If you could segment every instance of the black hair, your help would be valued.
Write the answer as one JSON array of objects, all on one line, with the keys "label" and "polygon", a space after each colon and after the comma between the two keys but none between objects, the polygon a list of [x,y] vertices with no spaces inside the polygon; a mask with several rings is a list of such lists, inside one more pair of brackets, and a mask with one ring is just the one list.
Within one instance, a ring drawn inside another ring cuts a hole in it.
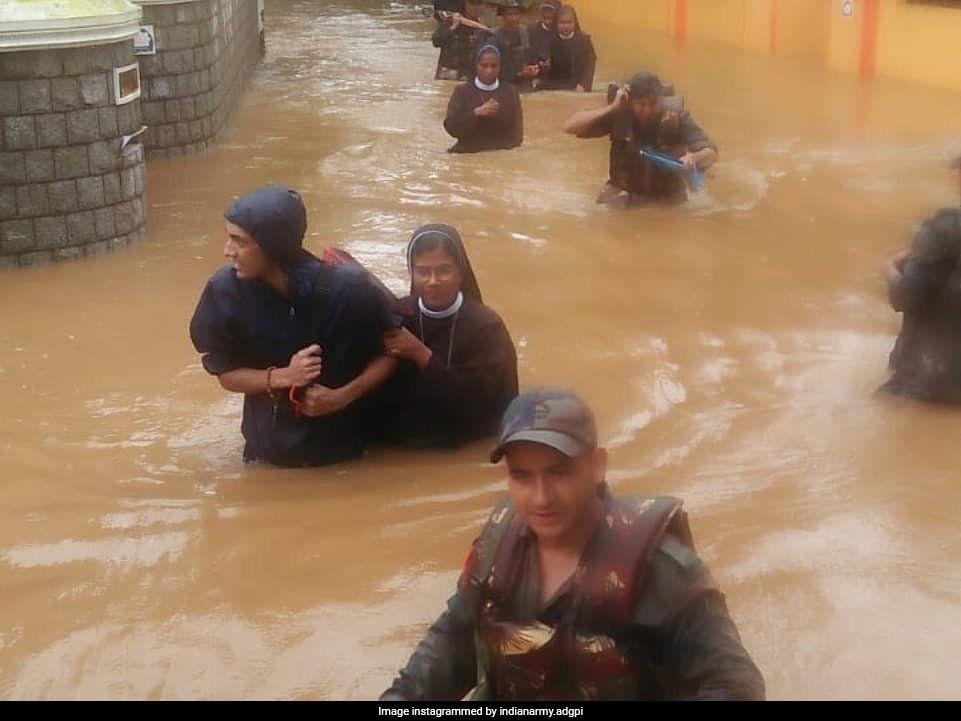
[{"label": "black hair", "polygon": [[663,85],[658,76],[650,72],[641,72],[632,77],[629,83],[631,98],[634,99],[654,97],[659,97],[663,95]]},{"label": "black hair", "polygon": [[411,252],[411,259],[412,261],[423,254],[440,249],[444,250],[456,260],[458,259],[458,253],[455,247],[453,240],[449,237],[440,233],[430,233],[425,235],[417,241]]},{"label": "black hair", "polygon": [[932,216],[923,222],[915,237],[914,245],[917,250],[928,258],[946,266],[956,266],[961,260],[961,208],[946,208],[938,211]]}]

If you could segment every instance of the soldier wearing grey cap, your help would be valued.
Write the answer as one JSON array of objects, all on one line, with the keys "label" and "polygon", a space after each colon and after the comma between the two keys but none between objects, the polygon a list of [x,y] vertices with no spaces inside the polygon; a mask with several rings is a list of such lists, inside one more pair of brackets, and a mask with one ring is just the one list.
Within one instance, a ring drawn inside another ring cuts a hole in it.
[{"label": "soldier wearing grey cap", "polygon": [[[576,113],[565,122],[564,131],[581,139],[610,137],[609,179],[596,202],[614,207],[626,207],[652,202],[681,203],[687,200],[686,179],[711,167],[718,159],[717,147],[684,107],[683,99],[668,95],[668,89],[654,73],[643,71],[608,95],[607,102],[602,107]],[[667,158],[670,168],[652,160],[650,152]]]},{"label": "soldier wearing grey cap", "polygon": [[682,503],[674,498],[614,498],[605,485],[607,452],[598,446],[594,415],[584,402],[568,391],[540,390],[519,396],[506,411],[492,461],[506,460],[510,496],[495,508],[467,560],[454,596],[391,687],[381,696],[382,701],[455,701],[471,692],[471,700],[517,701],[661,700],[668,699],[763,700],[764,680],[743,645],[711,573],[696,554]]}]

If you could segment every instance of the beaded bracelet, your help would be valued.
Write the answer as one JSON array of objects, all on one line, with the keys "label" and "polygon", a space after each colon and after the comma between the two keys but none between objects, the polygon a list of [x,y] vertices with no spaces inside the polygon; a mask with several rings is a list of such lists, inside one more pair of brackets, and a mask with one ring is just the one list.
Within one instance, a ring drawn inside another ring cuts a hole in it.
[{"label": "beaded bracelet", "polygon": [[272,401],[276,402],[278,399],[278,397],[274,390],[272,386],[271,380],[272,372],[277,369],[274,365],[267,368],[266,387],[266,392]]}]

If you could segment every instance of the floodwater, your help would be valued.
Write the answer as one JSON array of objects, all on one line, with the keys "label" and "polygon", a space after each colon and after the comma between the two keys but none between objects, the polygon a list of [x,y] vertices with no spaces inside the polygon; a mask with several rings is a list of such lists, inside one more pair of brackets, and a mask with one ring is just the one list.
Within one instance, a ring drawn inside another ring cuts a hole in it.
[{"label": "floodwater", "polygon": [[206,156],[151,164],[148,176],[150,227],[147,242],[121,253],[71,264],[4,273],[0,289],[0,698],[273,698],[368,699],[384,689],[450,593],[471,540],[503,487],[503,471],[485,464],[486,443],[443,455],[379,450],[352,466],[296,471],[241,465],[240,403],[203,372],[187,336],[187,323],[205,279],[222,263],[222,210],[234,196],[272,180],[301,189],[310,209],[309,248],[341,244],[399,289],[404,283],[403,247],[411,230],[425,222],[451,222],[463,231],[486,298],[504,317],[518,345],[523,385],[571,385],[595,406],[612,461],[610,479],[617,492],[679,495],[686,500],[698,545],[725,591],[747,646],[766,675],[771,698],[961,698],[957,648],[961,645],[960,414],[876,397],[899,321],[886,304],[879,269],[883,257],[909,241],[916,222],[936,208],[958,202],[943,162],[957,152],[961,95],[890,81],[865,84],[806,62],[749,55],[707,42],[679,48],[658,34],[631,36],[613,26],[589,28],[599,49],[598,87],[649,66],[677,84],[695,116],[722,148],[706,194],[684,208],[614,212],[592,203],[606,173],[607,144],[569,139],[558,130],[569,112],[601,103],[601,95],[558,94],[524,98],[527,142],[517,152],[451,157],[441,121],[451,85],[434,82],[430,22],[406,4],[358,0],[268,2],[268,51],[221,146]]}]

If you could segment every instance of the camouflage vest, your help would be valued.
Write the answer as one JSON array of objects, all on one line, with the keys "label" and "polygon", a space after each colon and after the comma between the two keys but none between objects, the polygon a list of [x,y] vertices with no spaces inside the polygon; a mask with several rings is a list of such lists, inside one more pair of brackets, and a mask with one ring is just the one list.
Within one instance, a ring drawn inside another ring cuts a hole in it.
[{"label": "camouflage vest", "polygon": [[475,614],[478,681],[472,700],[523,701],[600,700],[637,700],[641,693],[639,681],[642,670],[636,666],[625,643],[625,632],[631,628],[635,605],[646,576],[650,558],[668,530],[686,546],[694,548],[681,500],[666,498],[606,499],[603,523],[584,552],[573,578],[573,600],[560,622],[553,626],[540,622],[518,622],[507,617],[503,609],[517,577],[524,527],[507,500],[494,510],[461,576],[461,592],[468,600]]},{"label": "camouflage vest", "polygon": [[610,182],[618,188],[638,196],[657,199],[686,199],[686,184],[679,175],[658,167],[648,161],[639,153],[643,150],[650,150],[676,157],[686,151],[680,125],[683,112],[683,99],[675,96],[664,97],[665,110],[656,128],[643,135],[639,135],[629,111],[622,111],[615,117],[610,154]]}]

